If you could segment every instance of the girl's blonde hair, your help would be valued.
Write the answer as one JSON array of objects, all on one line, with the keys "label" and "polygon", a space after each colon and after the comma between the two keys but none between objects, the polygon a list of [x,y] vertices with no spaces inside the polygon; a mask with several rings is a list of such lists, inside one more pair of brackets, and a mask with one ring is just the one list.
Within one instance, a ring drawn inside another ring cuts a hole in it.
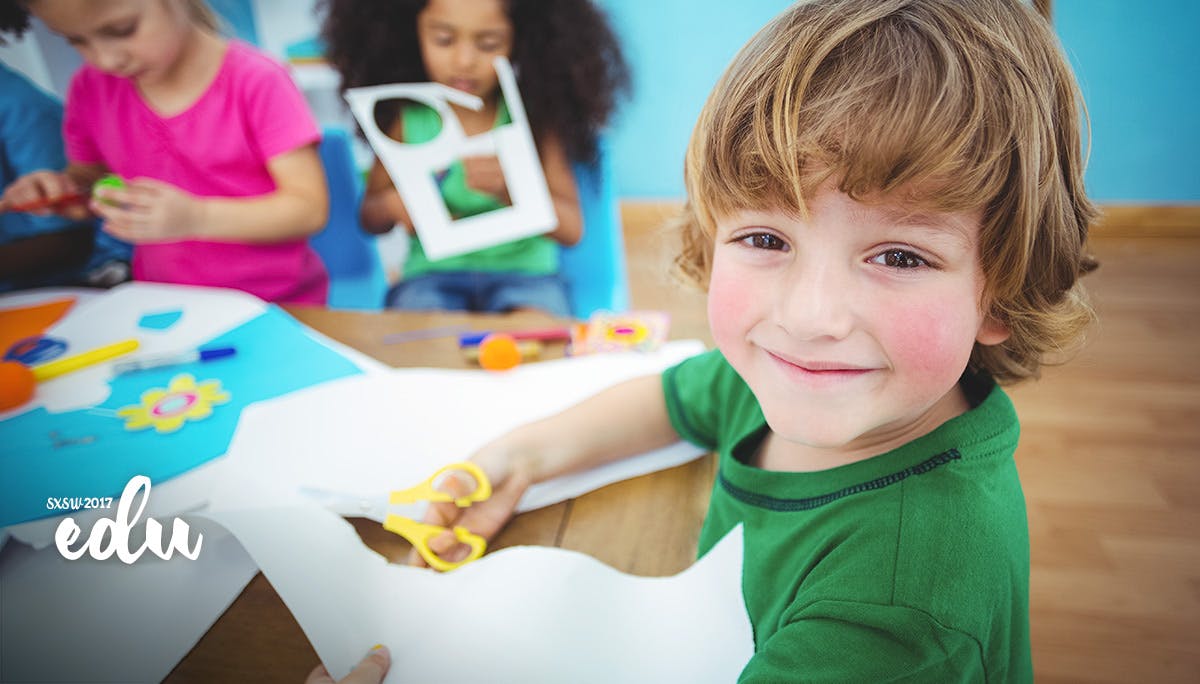
[{"label": "girl's blonde hair", "polygon": [[840,190],[861,201],[885,195],[928,208],[946,211],[983,208],[979,255],[986,280],[983,302],[990,314],[1009,327],[1012,336],[1000,346],[975,345],[971,364],[1004,382],[1037,375],[1046,355],[1073,345],[1094,316],[1077,279],[1096,264],[1084,252],[1088,228],[1098,213],[1085,194],[1082,173],[1082,98],[1049,26],[1032,8],[1017,0],[815,0],[797,3],[765,27],[739,52],[708,99],[695,128],[686,157],[685,175],[689,201],[678,221],[684,247],[675,264],[684,276],[704,287],[709,277],[716,219],[742,209],[772,208],[806,215],[805,201],[824,180],[836,179]]},{"label": "girl's blonde hair", "polygon": [[197,25],[205,29],[214,33],[221,33],[221,25],[217,16],[205,0],[184,0],[186,7],[193,22]]}]

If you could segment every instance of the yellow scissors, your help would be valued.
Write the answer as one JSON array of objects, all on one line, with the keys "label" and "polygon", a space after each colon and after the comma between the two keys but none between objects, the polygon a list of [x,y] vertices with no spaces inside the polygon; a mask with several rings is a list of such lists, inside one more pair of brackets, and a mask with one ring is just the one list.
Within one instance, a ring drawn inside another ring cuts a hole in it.
[{"label": "yellow scissors", "polygon": [[[492,494],[491,485],[486,475],[476,464],[469,462],[457,462],[442,467],[425,481],[411,488],[391,492],[388,501],[389,505],[411,504],[423,501],[435,502],[452,502],[460,508],[466,508],[475,503],[487,500]],[[455,526],[451,529],[458,540],[472,549],[465,559],[455,562],[444,560],[429,547],[429,542],[446,531],[447,527],[414,521],[410,518],[392,513],[388,513],[383,523],[384,528],[407,539],[430,567],[443,572],[457,568],[482,556],[486,548],[486,540],[461,526]],[[458,497],[435,488],[444,476],[453,472],[464,472],[475,481],[475,489],[467,494]]]}]

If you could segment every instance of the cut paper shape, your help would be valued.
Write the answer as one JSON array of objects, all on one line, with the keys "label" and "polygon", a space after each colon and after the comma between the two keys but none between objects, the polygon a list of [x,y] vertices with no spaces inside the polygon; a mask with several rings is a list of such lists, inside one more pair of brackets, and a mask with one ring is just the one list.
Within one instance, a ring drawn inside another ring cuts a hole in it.
[{"label": "cut paper shape", "polygon": [[188,421],[199,421],[211,416],[213,406],[227,403],[230,399],[229,393],[222,391],[220,380],[209,380],[198,383],[191,374],[179,374],[173,378],[167,388],[154,388],[143,393],[138,404],[123,407],[117,410],[117,415],[125,419],[125,430],[136,431],[154,427],[158,433],[163,434],[177,431]]},{"label": "cut paper shape", "polygon": [[6,352],[17,342],[27,338],[40,336],[52,325],[64,316],[75,302],[75,298],[64,298],[32,305],[16,307],[0,310],[0,352]]},{"label": "cut paper shape", "polygon": [[[258,308],[258,315],[220,318],[220,311],[213,315],[216,321],[239,321],[230,328],[196,328],[183,337],[186,326],[199,325],[200,316],[186,315],[180,325],[164,335],[171,347],[228,346],[238,348],[237,356],[203,366],[154,369],[127,375],[114,375],[102,364],[39,386],[39,393],[81,394],[93,383],[102,391],[99,399],[70,410],[52,411],[49,403],[0,420],[0,472],[4,472],[4,496],[0,498],[0,527],[63,514],[46,508],[46,498],[65,496],[118,496],[130,478],[143,473],[157,485],[226,453],[242,412],[249,405],[330,380],[362,373],[361,367],[346,354],[318,336],[274,305]],[[187,372],[218,380],[231,399],[208,418],[162,439],[156,430],[126,431],[124,421],[115,417],[116,409],[141,403],[142,392],[151,387],[168,387],[173,376]],[[88,304],[77,327],[74,312],[63,322],[61,333],[75,346],[85,348],[83,341],[130,332],[142,314],[108,306],[105,297],[121,297],[113,304],[132,304],[138,289],[107,295]],[[227,310],[240,300],[240,294],[214,291],[192,293],[185,289],[169,294],[179,302],[193,296],[210,305],[225,300]],[[67,332],[67,324],[84,332]],[[79,442],[68,441],[77,437],[89,439]]]},{"label": "cut paper shape", "polygon": [[150,313],[142,316],[138,322],[138,327],[150,330],[166,330],[173,326],[183,317],[183,310],[174,310],[164,312]]},{"label": "cut paper shape", "polygon": [[[344,94],[355,117],[401,195],[425,251],[432,261],[547,232],[557,226],[557,219],[512,68],[504,57],[496,57],[493,62],[512,122],[468,138],[450,104],[478,110],[483,106],[482,99],[438,83],[391,84],[350,89]],[[462,157],[490,155],[498,156],[511,200],[511,206],[470,217],[453,220],[441,196],[435,174]],[[431,141],[417,144],[401,143],[387,136],[375,122],[375,108],[378,101],[397,98],[421,101],[439,112],[443,125],[440,134]]]},{"label": "cut paper shape", "polygon": [[741,592],[743,543],[740,525],[690,568],[672,577],[645,578],[623,574],[586,555],[557,548],[517,547],[502,550],[446,574],[391,563],[362,544],[352,525],[326,510],[312,507],[206,512],[199,515],[213,519],[234,534],[277,590],[335,679],[348,674],[370,644],[382,643],[396,655],[385,682],[733,682],[753,654],[753,636]]}]

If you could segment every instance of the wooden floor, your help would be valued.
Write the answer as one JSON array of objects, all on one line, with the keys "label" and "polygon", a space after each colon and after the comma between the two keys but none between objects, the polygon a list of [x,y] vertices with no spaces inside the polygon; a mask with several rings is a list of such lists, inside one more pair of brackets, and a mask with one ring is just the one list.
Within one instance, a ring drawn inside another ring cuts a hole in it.
[{"label": "wooden floor", "polygon": [[[1200,238],[1112,237],[1094,237],[1092,247],[1102,266],[1085,280],[1100,317],[1086,347],[1068,364],[1048,369],[1040,380],[1009,389],[1023,424],[1017,459],[1028,503],[1032,542],[1031,605],[1034,666],[1038,682],[1200,682],[1200,342]],[[703,296],[674,285],[665,273],[672,244],[657,227],[672,207],[655,204],[625,204],[624,213],[633,307],[663,309],[672,313],[673,333],[711,341],[707,331]]]}]

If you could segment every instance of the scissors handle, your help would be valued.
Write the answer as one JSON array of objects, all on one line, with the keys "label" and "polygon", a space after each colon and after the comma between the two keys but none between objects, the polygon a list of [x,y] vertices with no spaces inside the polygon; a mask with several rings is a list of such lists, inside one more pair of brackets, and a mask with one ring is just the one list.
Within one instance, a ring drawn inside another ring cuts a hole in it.
[{"label": "scissors handle", "polygon": [[428,544],[431,540],[446,531],[446,527],[425,523],[417,522],[405,517],[389,513],[383,524],[384,528],[403,537],[409,541],[430,567],[443,572],[457,568],[482,556],[486,548],[486,540],[461,526],[451,528],[458,541],[470,547],[471,551],[463,560],[455,562],[446,560],[437,555]]},{"label": "scissors handle", "polygon": [[[468,507],[475,502],[480,502],[490,498],[492,491],[490,482],[484,472],[475,463],[464,461],[447,465],[441,468],[425,481],[411,488],[392,492],[389,498],[389,504],[408,504],[420,501],[439,502],[453,502],[460,508]],[[449,493],[434,488],[442,475],[452,471],[465,472],[475,480],[476,488],[467,495],[457,497]]]}]

